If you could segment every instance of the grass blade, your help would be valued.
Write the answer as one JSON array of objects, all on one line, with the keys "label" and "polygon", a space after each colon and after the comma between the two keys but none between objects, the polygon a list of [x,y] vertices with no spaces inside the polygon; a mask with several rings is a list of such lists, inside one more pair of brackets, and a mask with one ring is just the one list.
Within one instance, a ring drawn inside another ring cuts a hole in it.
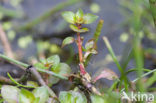
[{"label": "grass blade", "polygon": [[120,88],[124,79],[124,85],[127,92],[128,90],[128,86],[129,84],[128,79],[125,74],[124,71],[121,66],[117,59],[117,57],[116,57],[114,52],[111,46],[109,41],[108,41],[107,37],[104,36],[103,39],[109,52],[112,57],[112,58],[119,70],[121,74],[120,80],[121,78],[121,83]]}]

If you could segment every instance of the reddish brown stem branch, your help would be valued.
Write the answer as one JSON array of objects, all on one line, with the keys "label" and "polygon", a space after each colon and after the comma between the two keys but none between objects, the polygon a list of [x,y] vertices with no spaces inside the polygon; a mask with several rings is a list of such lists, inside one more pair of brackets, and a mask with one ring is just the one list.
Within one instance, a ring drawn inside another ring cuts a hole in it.
[{"label": "reddish brown stem branch", "polygon": [[79,60],[81,64],[83,61],[83,57],[82,50],[81,39],[80,41],[81,37],[80,39],[80,33],[77,33],[78,39],[78,46],[79,56]]},{"label": "reddish brown stem branch", "polygon": [[[79,59],[80,63],[83,63],[83,58],[82,47],[82,43],[79,31],[77,34],[77,42],[79,54]],[[77,24],[78,29],[81,29],[81,25],[79,24]]]},{"label": "reddish brown stem branch", "polygon": [[[77,42],[79,54],[79,59],[80,63],[83,63],[83,58],[82,47],[82,43],[79,31],[77,34]],[[78,29],[81,29],[81,25],[79,24],[77,24]]]},{"label": "reddish brown stem branch", "polygon": [[[80,62],[79,67],[80,65],[80,70],[81,74],[84,74],[82,75],[86,74],[86,72],[84,68],[83,59],[82,45],[82,42],[81,37],[79,31],[77,34],[77,43],[79,55],[79,60]],[[78,29],[81,29],[81,24],[77,24]]]}]

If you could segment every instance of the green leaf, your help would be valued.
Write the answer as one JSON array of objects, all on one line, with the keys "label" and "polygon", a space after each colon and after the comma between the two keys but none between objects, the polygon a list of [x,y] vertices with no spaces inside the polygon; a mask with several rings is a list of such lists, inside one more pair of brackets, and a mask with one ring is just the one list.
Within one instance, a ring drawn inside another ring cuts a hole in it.
[{"label": "green leaf", "polygon": [[47,62],[47,60],[45,59],[40,59],[40,61],[42,64],[46,64]]},{"label": "green leaf", "polygon": [[57,73],[58,71],[58,74],[65,76],[70,74],[71,72],[71,68],[69,67],[70,66],[65,63],[60,63],[60,64],[57,68],[55,72]]},{"label": "green leaf", "polygon": [[81,23],[79,24],[83,23],[83,13],[82,9],[79,9],[76,13],[76,23]]},{"label": "green leaf", "polygon": [[34,103],[35,97],[31,92],[27,90],[22,88],[19,94],[19,103]]},{"label": "green leaf", "polygon": [[41,98],[35,98],[34,103],[39,103],[40,99]]},{"label": "green leaf", "polygon": [[107,103],[107,102],[103,97],[96,95],[91,94],[91,97],[90,95],[92,103]]},{"label": "green leaf", "polygon": [[70,27],[73,31],[78,32],[78,27],[72,24],[71,23]]},{"label": "green leaf", "polygon": [[18,95],[20,91],[19,89],[13,86],[5,85],[3,86],[2,86],[1,90],[1,94],[4,100],[8,102],[9,103],[17,103],[18,101]]},{"label": "green leaf", "polygon": [[92,39],[90,39],[85,45],[85,49],[87,50],[94,49],[95,43],[96,42]]},{"label": "green leaf", "polygon": [[73,12],[69,11],[66,11],[62,12],[62,17],[69,23],[75,24],[75,14]]},{"label": "green leaf", "polygon": [[98,17],[98,16],[88,13],[89,14],[84,15],[84,19],[83,17],[84,21],[84,24],[90,24],[95,21]]},{"label": "green leaf", "polygon": [[47,62],[50,63],[52,63],[52,69],[56,69],[60,62],[60,59],[58,55],[52,55],[54,56],[50,56],[48,59],[47,57]]},{"label": "green leaf", "polygon": [[70,92],[62,91],[64,92],[60,92],[59,97],[60,102],[63,103],[87,103],[87,100],[84,94],[78,92],[72,91],[68,91]]},{"label": "green leaf", "polygon": [[[60,63],[58,67],[54,70],[52,71],[63,76],[66,76],[70,74],[71,73],[71,69],[70,66],[64,63]],[[55,84],[60,80],[60,79],[53,76],[50,76],[49,81],[50,85]]]},{"label": "green leaf", "polygon": [[76,12],[76,18],[83,18],[83,11],[84,10],[80,9]]},{"label": "green leaf", "polygon": [[73,43],[75,39],[72,37],[67,37],[63,40],[62,47],[64,47],[66,45]]},{"label": "green leaf", "polygon": [[96,73],[97,75],[93,80],[93,82],[95,82],[100,79],[103,78],[105,78],[109,80],[114,80],[118,78],[118,76],[115,72],[110,69],[106,69],[108,68],[101,70]]},{"label": "green leaf", "polygon": [[39,62],[33,65],[37,68],[45,69],[49,69],[49,67],[45,67],[44,64],[43,64]]},{"label": "green leaf", "polygon": [[80,34],[82,32],[86,32],[90,30],[87,28],[83,28],[79,30]]},{"label": "green leaf", "polygon": [[86,51],[86,53],[84,55],[84,60],[86,60],[89,56],[91,54],[97,54],[98,52],[94,49]]},{"label": "green leaf", "polygon": [[52,76],[49,77],[49,81],[48,84],[49,82],[48,86],[51,86],[59,82],[61,80],[59,78]]},{"label": "green leaf", "polygon": [[98,53],[96,49],[96,44],[94,39],[90,39],[85,45],[85,49],[86,53],[84,55],[84,60],[86,60],[89,56],[91,54],[97,54]]},{"label": "green leaf", "polygon": [[78,29],[78,27],[72,24],[71,23],[70,27],[73,31],[83,33],[81,32],[85,32],[89,31],[88,28],[86,28]]},{"label": "green leaf", "polygon": [[43,87],[39,87],[35,89],[34,89],[33,93],[36,98],[39,98],[39,102],[37,103],[44,103],[48,100],[49,96],[49,95],[48,91],[46,87],[42,86]]},{"label": "green leaf", "polygon": [[42,62],[40,63],[41,62],[35,64],[34,66],[37,68],[46,69],[50,69],[48,68],[52,66],[54,70],[56,68],[60,62],[60,59],[58,55],[52,55],[54,56],[50,56],[50,57],[46,59],[41,59],[40,61]]}]

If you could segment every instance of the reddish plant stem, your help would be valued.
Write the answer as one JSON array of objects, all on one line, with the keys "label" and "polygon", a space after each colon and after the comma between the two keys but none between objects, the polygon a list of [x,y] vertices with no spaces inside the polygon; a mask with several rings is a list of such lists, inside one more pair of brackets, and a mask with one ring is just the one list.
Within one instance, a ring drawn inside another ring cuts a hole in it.
[{"label": "reddish plant stem", "polygon": [[[83,57],[82,46],[82,42],[81,37],[79,31],[77,34],[77,43],[79,55],[79,59],[80,65],[79,63],[80,69],[80,71],[82,75],[85,75],[86,73],[83,62]],[[81,29],[81,24],[77,24],[78,29]]]},{"label": "reddish plant stem", "polygon": [[[79,31],[77,34],[77,42],[79,54],[79,59],[80,63],[83,63],[83,58],[82,47],[82,43]],[[78,27],[79,30],[81,27],[81,25],[80,24],[77,25]]]}]

